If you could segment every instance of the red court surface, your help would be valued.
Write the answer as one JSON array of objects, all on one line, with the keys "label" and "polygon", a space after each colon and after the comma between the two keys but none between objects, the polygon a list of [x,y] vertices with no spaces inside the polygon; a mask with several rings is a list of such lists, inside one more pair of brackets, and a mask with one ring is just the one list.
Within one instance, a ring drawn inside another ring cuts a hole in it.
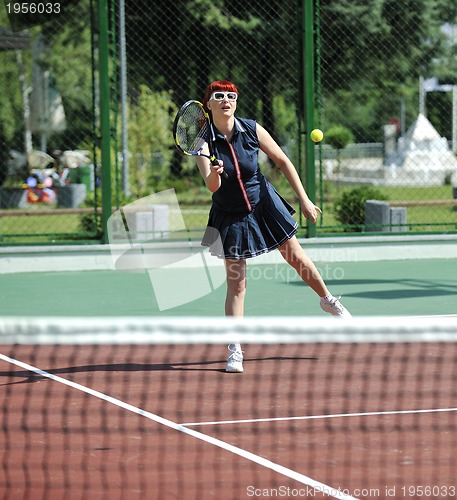
[{"label": "red court surface", "polygon": [[[226,346],[70,346],[60,347],[0,346],[0,406],[2,421],[0,485],[3,499],[178,499],[309,498],[456,498],[457,466],[455,462],[457,410],[457,344],[328,344],[245,346],[245,374],[225,374]],[[13,358],[47,372],[37,374],[13,363]]]}]

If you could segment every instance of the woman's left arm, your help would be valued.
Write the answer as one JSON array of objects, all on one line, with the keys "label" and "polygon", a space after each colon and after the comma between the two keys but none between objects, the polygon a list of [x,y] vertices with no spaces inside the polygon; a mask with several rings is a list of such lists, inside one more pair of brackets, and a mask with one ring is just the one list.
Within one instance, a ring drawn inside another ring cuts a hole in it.
[{"label": "woman's left arm", "polygon": [[293,164],[284,152],[272,137],[266,129],[257,123],[256,127],[259,144],[260,149],[280,168],[296,194],[299,200],[303,214],[307,219],[311,219],[315,224],[318,214],[322,213],[321,209],[314,204],[308,197],[296,170]]}]

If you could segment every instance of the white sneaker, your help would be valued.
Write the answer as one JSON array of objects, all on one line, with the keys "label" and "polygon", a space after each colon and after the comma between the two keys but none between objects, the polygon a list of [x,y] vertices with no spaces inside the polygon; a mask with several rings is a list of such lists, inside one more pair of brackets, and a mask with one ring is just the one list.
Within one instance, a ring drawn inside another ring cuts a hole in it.
[{"label": "white sneaker", "polygon": [[227,360],[226,368],[226,372],[231,373],[243,373],[244,369],[243,368],[243,355],[239,344],[230,344],[228,347],[230,354]]},{"label": "white sneaker", "polygon": [[347,309],[343,306],[339,300],[340,296],[336,297],[332,297],[332,299],[328,300],[324,298],[321,298],[320,303],[322,310],[335,316],[344,319],[351,318],[352,316]]}]

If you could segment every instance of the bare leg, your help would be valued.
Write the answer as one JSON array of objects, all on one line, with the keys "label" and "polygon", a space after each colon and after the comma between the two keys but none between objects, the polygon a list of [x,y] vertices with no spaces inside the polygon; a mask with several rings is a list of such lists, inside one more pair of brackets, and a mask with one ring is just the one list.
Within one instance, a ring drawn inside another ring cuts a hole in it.
[{"label": "bare leg", "polygon": [[246,291],[246,259],[226,259],[225,263],[227,279],[227,290],[225,306],[225,310],[226,316],[238,316],[242,317],[244,314],[244,302]]},{"label": "bare leg", "polygon": [[308,256],[307,256],[298,242],[297,238],[294,236],[281,246],[279,249],[284,259],[294,268],[305,283],[321,297],[326,296],[329,292],[323,280],[314,264]]},{"label": "bare leg", "polygon": [[[244,303],[246,291],[246,260],[226,259],[225,262],[227,281],[227,290],[225,306],[225,310],[226,316],[235,316],[242,317],[244,314]],[[243,354],[238,340],[234,340],[229,346],[230,354],[227,361],[226,367],[226,371],[232,373],[241,373],[244,371],[243,366]]]}]

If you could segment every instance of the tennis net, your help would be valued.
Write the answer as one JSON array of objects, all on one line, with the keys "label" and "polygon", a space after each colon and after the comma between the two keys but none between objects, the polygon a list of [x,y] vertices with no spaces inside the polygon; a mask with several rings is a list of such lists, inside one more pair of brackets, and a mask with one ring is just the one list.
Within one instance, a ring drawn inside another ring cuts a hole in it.
[{"label": "tennis net", "polygon": [[[231,319],[209,318],[4,318],[0,320],[0,408],[2,424],[0,447],[0,491],[3,499],[170,498],[191,499],[294,498],[454,498],[457,494],[457,428],[457,318],[368,318],[339,321],[332,318],[259,318]],[[240,340],[244,351],[244,374],[225,374],[226,344]]]}]

